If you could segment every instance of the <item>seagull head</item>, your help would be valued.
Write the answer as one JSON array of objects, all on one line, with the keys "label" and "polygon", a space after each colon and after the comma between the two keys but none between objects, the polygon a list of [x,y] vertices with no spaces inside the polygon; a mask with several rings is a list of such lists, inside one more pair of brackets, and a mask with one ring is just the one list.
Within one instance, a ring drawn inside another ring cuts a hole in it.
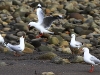
[{"label": "seagull head", "polygon": [[75,38],[75,34],[71,34],[72,39],[74,36]]},{"label": "seagull head", "polygon": [[28,25],[29,31],[30,29],[30,27],[35,27],[36,23],[37,22],[30,22]]},{"label": "seagull head", "polygon": [[40,3],[39,5],[38,3],[37,8],[41,8],[42,7]]},{"label": "seagull head", "polygon": [[83,47],[82,50],[84,52],[89,52],[89,49],[87,47]]}]

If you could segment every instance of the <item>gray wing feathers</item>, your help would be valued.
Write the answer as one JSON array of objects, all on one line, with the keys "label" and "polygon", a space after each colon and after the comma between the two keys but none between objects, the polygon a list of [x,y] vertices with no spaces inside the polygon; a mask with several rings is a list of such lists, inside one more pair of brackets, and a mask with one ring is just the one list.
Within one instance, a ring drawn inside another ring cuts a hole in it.
[{"label": "gray wing feathers", "polygon": [[100,63],[100,60],[94,56],[93,55],[90,59],[90,60],[95,62],[96,64]]},{"label": "gray wing feathers", "polygon": [[50,17],[46,17],[43,19],[42,26],[44,26],[46,28],[50,27],[52,23],[55,19],[51,16]]}]

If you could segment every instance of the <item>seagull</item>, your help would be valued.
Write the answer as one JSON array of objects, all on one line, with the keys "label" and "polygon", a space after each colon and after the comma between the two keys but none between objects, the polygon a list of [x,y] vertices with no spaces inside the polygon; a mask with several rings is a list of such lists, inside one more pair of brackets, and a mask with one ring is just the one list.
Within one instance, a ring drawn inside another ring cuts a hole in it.
[{"label": "seagull", "polygon": [[94,71],[94,65],[96,65],[100,64],[100,60],[94,56],[89,53],[89,49],[87,47],[83,47],[82,49],[84,52],[84,61],[87,63],[91,64],[91,69],[89,71],[90,73]]},{"label": "seagull", "polygon": [[72,34],[71,37],[70,46],[74,48],[78,48],[79,49],[82,45],[82,43],[80,42],[75,40],[75,34]]},{"label": "seagull", "polygon": [[48,16],[44,18],[43,19],[42,23],[36,22],[38,23],[32,22],[31,22],[28,24],[30,28],[31,27],[33,26],[38,30],[39,30],[41,34],[38,36],[36,37],[38,38],[42,36],[44,32],[45,33],[49,33],[54,34],[54,32],[50,32],[48,29],[50,28],[53,21],[57,19],[61,19],[62,17],[62,15],[54,15],[52,16]]},{"label": "seagull", "polygon": [[0,33],[0,43],[4,44],[4,39]]},{"label": "seagull", "polygon": [[19,45],[13,45],[9,43],[4,45],[10,50],[8,51],[14,51],[14,55],[16,56],[20,56],[21,55],[17,53],[20,52],[22,52],[25,48],[24,39],[23,35],[21,38],[20,36],[20,41]]}]

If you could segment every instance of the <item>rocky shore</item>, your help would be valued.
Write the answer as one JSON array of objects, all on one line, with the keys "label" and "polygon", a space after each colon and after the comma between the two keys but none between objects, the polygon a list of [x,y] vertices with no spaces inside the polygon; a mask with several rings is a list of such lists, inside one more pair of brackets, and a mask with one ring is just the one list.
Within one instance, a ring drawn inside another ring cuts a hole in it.
[{"label": "rocky shore", "polygon": [[[82,63],[84,62],[83,57],[83,52],[82,52],[79,50],[85,46],[86,48],[87,46],[90,50],[90,53],[94,55],[99,58],[100,58],[100,15],[100,1],[98,0],[1,0],[0,3],[0,33],[4,38],[6,43],[10,42],[10,43],[14,44],[18,44],[20,42],[18,41],[20,36],[25,35],[25,49],[23,52],[22,57],[17,58],[17,60],[28,60],[28,56],[30,56],[30,61],[31,59],[38,60],[45,60],[43,61],[49,60],[50,62],[51,63],[63,65],[63,64],[78,63]],[[49,16],[52,12],[52,15],[59,14],[63,15],[64,18],[59,20],[54,21],[50,29],[50,31],[54,32],[54,34],[44,34],[43,37],[39,38],[36,38],[36,37],[39,33],[39,31],[34,28],[28,29],[28,23],[32,21],[36,21],[35,22],[39,19],[37,19],[36,11],[37,5],[40,3],[42,6],[43,10],[45,14],[45,16]],[[71,48],[69,44],[71,39],[71,35],[73,32],[76,36],[76,40],[81,42],[85,45],[79,49],[76,48],[75,51],[77,51],[75,55],[72,54],[72,52]],[[16,60],[16,58],[17,57],[13,56],[13,53],[8,51],[8,49],[4,46],[0,45],[0,50],[1,54],[5,57],[0,57],[1,60],[11,60]],[[56,75],[54,74],[41,74],[44,75]],[[7,62],[3,62],[4,66],[6,63]],[[9,55],[8,57],[5,55]],[[2,65],[2,61],[1,61],[1,65]],[[26,58],[25,56],[26,54]]]}]

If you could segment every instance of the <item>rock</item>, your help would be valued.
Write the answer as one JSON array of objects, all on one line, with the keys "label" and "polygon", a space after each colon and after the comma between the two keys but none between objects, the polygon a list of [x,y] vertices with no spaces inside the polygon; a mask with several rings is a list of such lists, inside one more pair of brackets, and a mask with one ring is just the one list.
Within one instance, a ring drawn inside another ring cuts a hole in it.
[{"label": "rock", "polygon": [[62,64],[62,60],[63,60],[61,57],[57,56],[53,58],[52,58],[51,62],[54,63],[58,64]]},{"label": "rock", "polygon": [[64,31],[65,28],[61,27],[53,27],[52,30],[55,34],[59,34],[57,33]]},{"label": "rock", "polygon": [[62,64],[70,64],[70,61],[67,59],[63,59],[62,62]]},{"label": "rock", "polygon": [[25,48],[23,51],[23,53],[28,53],[29,54],[34,52],[34,49],[33,49],[26,47]]},{"label": "rock", "polygon": [[84,28],[79,27],[75,27],[74,30],[74,32],[78,34],[82,33],[83,29]]},{"label": "rock", "polygon": [[25,42],[25,47],[27,47],[33,49],[34,49],[34,46],[27,42]]},{"label": "rock", "polygon": [[2,29],[4,30],[3,31],[7,32],[8,31],[12,29],[7,27]]},{"label": "rock", "polygon": [[16,23],[15,26],[15,28],[20,30],[23,31],[27,31],[25,32],[29,31],[28,26],[28,24],[26,23]]},{"label": "rock", "polygon": [[62,51],[61,52],[63,53],[72,54],[72,50],[71,52],[70,48],[67,47],[66,49],[66,47],[62,47]]},{"label": "rock", "polygon": [[36,48],[41,46],[41,42],[37,40],[33,41],[31,41],[31,45],[32,45]]},{"label": "rock", "polygon": [[22,5],[20,1],[13,0],[12,3],[14,5]]},{"label": "rock", "polygon": [[57,37],[60,43],[61,42],[64,40],[60,35],[59,35],[54,36]]},{"label": "rock", "polygon": [[2,1],[0,3],[0,10],[7,9],[5,10],[9,10],[11,5],[11,4],[8,3],[10,2]]},{"label": "rock", "polygon": [[51,13],[52,13],[50,9],[46,8],[45,10],[45,14],[49,16]]},{"label": "rock", "polygon": [[52,72],[43,72],[42,75],[56,75]]},{"label": "rock", "polygon": [[54,54],[56,53],[50,52],[46,52],[48,53],[45,53],[37,57],[39,59],[46,60],[50,60],[58,55]]},{"label": "rock", "polygon": [[4,48],[3,52],[6,53],[8,52],[8,48],[4,47]]},{"label": "rock", "polygon": [[4,37],[7,38],[9,40],[18,40],[20,39],[16,36],[12,34],[8,34]]},{"label": "rock", "polygon": [[37,20],[37,18],[36,14],[31,13],[31,14],[28,15],[28,18],[35,21]]},{"label": "rock", "polygon": [[55,51],[55,49],[49,46],[44,45],[40,45],[42,46],[38,47],[38,50],[41,51]]},{"label": "rock", "polygon": [[81,20],[82,24],[84,22],[84,18],[81,14],[77,13],[70,13],[68,16],[68,18],[74,18],[78,20]]},{"label": "rock", "polygon": [[25,35],[27,34],[23,31],[19,31],[18,33],[17,31],[17,36],[20,37]]},{"label": "rock", "polygon": [[0,61],[0,66],[6,66],[9,65],[5,62]]},{"label": "rock", "polygon": [[59,41],[57,37],[52,37],[48,39],[49,43],[57,45],[59,44]]},{"label": "rock", "polygon": [[76,56],[74,60],[72,61],[75,63],[79,63],[84,61],[83,57],[81,56]]},{"label": "rock", "polygon": [[60,42],[60,47],[68,47],[69,45],[68,41],[64,41]]},{"label": "rock", "polygon": [[65,40],[66,40],[70,41],[70,37],[69,34],[64,33],[60,33],[60,36]]}]

